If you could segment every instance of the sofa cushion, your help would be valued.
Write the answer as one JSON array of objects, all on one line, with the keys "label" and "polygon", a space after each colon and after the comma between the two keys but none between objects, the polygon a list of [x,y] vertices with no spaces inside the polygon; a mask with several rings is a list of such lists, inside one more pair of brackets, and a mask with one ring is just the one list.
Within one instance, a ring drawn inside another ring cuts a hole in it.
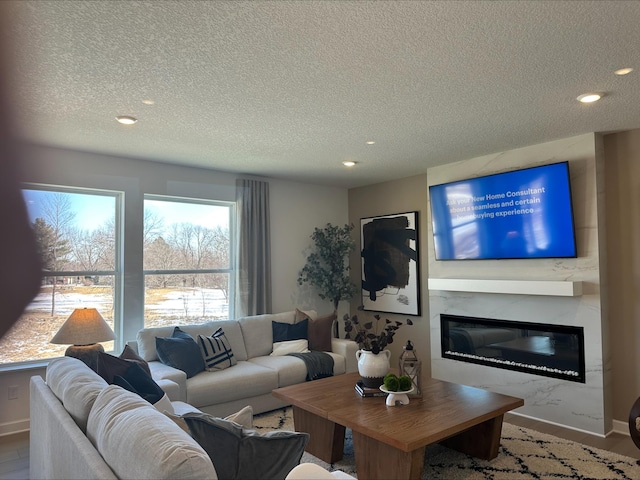
[{"label": "sofa cushion", "polygon": [[196,376],[186,380],[186,387],[187,395],[186,402],[198,408],[223,403],[249,398],[267,393],[278,387],[278,372],[246,361],[239,361],[237,365],[231,368],[214,372],[205,371]]},{"label": "sofa cushion", "polygon": [[332,328],[337,316],[336,312],[320,317],[312,318],[304,312],[296,308],[296,323],[306,318],[309,322],[308,327],[308,333],[309,349],[315,351],[322,351],[327,352],[331,351]]},{"label": "sofa cushion", "polygon": [[87,436],[114,472],[118,478],[152,479],[197,478],[217,478],[217,474],[207,454],[193,439],[166,416],[135,394],[115,385],[111,385],[105,388],[99,395],[89,416],[87,431]]},{"label": "sofa cushion", "polygon": [[254,430],[244,429],[238,424],[203,413],[190,413],[183,415],[192,435],[209,455],[220,478],[229,479],[284,479],[289,472],[299,463],[309,438],[309,434],[300,432],[282,431],[274,431],[261,434]]},{"label": "sofa cushion", "polygon": [[178,327],[175,326],[171,338],[156,337],[156,348],[158,356],[161,362],[165,364],[185,372],[188,379],[204,370],[204,362],[198,345],[192,337]]},{"label": "sofa cushion", "polygon": [[197,342],[205,363],[205,369],[208,371],[215,371],[224,369],[237,364],[236,360],[227,338],[222,328],[218,328],[211,336],[198,335]]},{"label": "sofa cushion", "polygon": [[277,376],[278,388],[305,382],[307,375],[307,368],[305,363],[302,359],[288,355],[282,356],[264,356],[252,358],[249,362],[277,372]]},{"label": "sofa cushion", "polygon": [[82,431],[86,432],[87,423],[90,412],[96,399],[102,390],[108,386],[107,382],[80,360],[67,356],[50,360],[47,367],[45,376],[47,384]]}]

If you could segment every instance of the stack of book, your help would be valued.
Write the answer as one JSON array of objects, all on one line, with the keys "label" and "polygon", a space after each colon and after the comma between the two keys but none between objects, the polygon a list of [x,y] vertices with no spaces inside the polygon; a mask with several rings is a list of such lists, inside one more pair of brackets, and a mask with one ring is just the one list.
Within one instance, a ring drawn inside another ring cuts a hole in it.
[{"label": "stack of book", "polygon": [[374,397],[385,396],[387,394],[376,388],[365,387],[362,381],[358,381],[355,385],[355,389],[358,394],[362,397]]}]

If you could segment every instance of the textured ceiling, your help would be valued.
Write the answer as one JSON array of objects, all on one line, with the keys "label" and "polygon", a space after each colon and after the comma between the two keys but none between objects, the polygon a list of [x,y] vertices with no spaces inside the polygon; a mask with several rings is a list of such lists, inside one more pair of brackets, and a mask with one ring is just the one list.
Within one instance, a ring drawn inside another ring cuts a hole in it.
[{"label": "textured ceiling", "polygon": [[[640,127],[640,2],[596,1],[440,1],[260,1],[256,2],[190,1],[22,1],[4,3],[10,16],[8,36],[15,43],[12,69],[19,126],[28,141],[40,144],[344,187],[355,187],[424,173],[431,166],[589,132],[607,132]],[[574,98],[587,91],[601,91],[607,95],[596,104],[582,105]],[[113,118],[121,113],[139,118],[135,126],[121,126]],[[613,74],[614,69],[633,66],[636,70],[623,78]],[[343,159],[359,162],[352,170],[341,166]]]}]

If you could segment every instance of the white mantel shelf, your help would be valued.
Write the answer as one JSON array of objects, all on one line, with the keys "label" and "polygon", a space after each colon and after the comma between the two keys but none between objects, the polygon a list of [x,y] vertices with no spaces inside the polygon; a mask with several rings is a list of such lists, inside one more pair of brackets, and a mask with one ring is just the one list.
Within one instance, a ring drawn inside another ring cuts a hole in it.
[{"label": "white mantel shelf", "polygon": [[558,296],[582,296],[582,282],[566,281],[539,281],[517,280],[500,280],[456,279],[428,278],[428,290],[454,291],[461,292],[490,293],[507,294],[535,295]]}]

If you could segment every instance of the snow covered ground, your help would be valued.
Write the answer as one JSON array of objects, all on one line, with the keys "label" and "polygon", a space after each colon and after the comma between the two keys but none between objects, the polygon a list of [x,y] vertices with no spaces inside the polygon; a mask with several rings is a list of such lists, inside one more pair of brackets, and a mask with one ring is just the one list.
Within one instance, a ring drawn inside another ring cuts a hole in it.
[{"label": "snow covered ground", "polygon": [[[55,297],[55,313],[51,316],[51,287],[46,287],[36,297],[18,322],[14,326],[0,341],[0,364],[40,359],[46,359],[64,355],[67,345],[56,345],[48,343],[75,308],[96,308],[113,329],[113,316],[111,290],[109,286],[77,289],[65,285],[57,291]],[[199,323],[212,320],[228,318],[228,304],[222,291],[213,289],[188,289],[163,291],[161,295],[156,292],[148,297],[157,299],[154,304],[146,305],[144,314],[145,327]],[[113,350],[113,342],[104,342],[104,346],[106,351]]]}]

